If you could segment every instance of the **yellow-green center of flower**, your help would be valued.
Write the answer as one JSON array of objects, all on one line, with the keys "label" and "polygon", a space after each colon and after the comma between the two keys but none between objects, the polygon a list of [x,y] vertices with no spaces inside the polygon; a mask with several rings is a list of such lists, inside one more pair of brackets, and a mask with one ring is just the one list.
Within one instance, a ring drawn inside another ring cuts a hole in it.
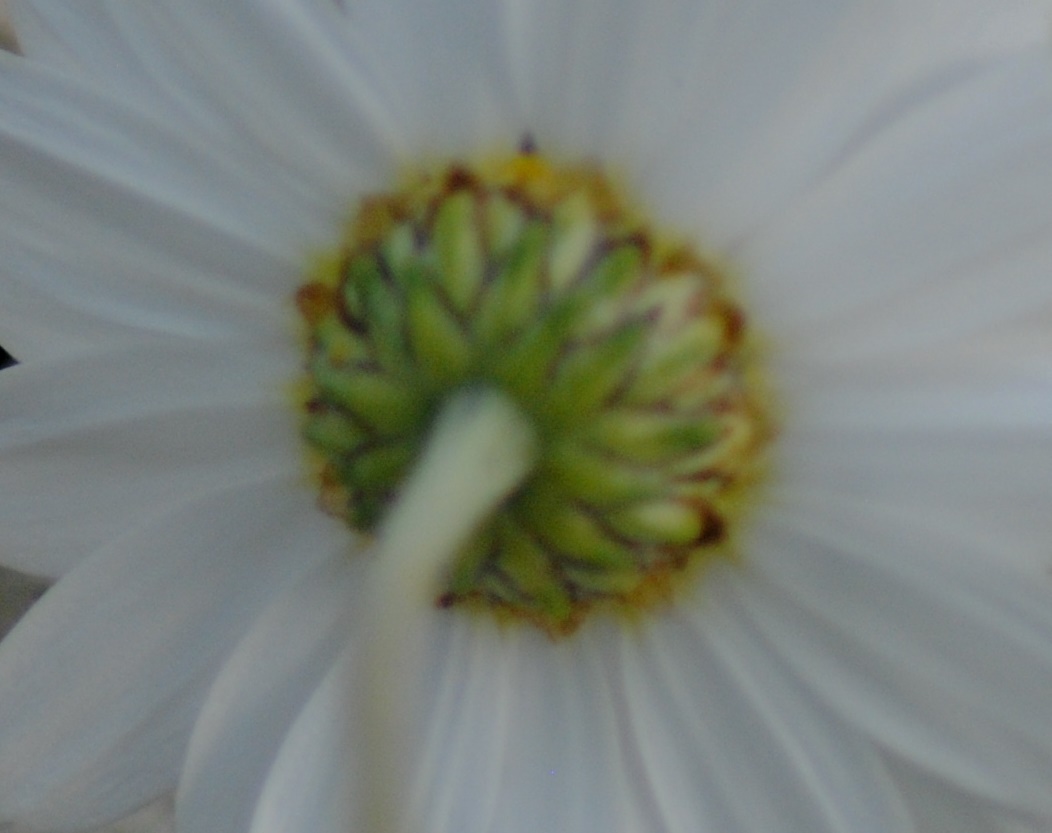
[{"label": "yellow-green center of flower", "polygon": [[475,386],[500,389],[532,422],[540,444],[534,471],[454,559],[436,604],[486,607],[535,622],[552,633],[567,633],[597,606],[636,610],[666,596],[677,576],[730,550],[729,542],[749,487],[756,479],[770,425],[756,382],[754,352],[741,309],[727,296],[722,271],[689,246],[662,239],[632,210],[607,179],[592,168],[555,166],[536,154],[525,154],[472,166],[457,164],[418,177],[400,190],[364,199],[339,251],[324,259],[296,297],[306,328],[307,351],[303,433],[315,464],[323,506],[363,533],[373,531],[417,458],[436,414],[453,393]]}]

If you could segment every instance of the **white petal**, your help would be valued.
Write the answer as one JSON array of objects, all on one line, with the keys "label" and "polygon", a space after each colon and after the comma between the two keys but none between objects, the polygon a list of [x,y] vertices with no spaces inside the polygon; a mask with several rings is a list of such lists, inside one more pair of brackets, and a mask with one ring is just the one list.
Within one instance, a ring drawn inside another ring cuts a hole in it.
[{"label": "white petal", "polygon": [[[20,51],[29,58],[90,82],[95,86],[111,90],[123,99],[145,104],[163,102],[167,84],[156,72],[165,64],[141,49],[129,28],[113,18],[110,2],[89,0],[74,4],[41,0],[9,0],[8,5],[18,33]],[[190,115],[185,110],[180,115]]]},{"label": "white petal", "polygon": [[[439,622],[422,693],[426,695],[417,784],[406,790],[414,823],[440,833],[482,833],[493,830],[521,833],[552,829],[578,831],[598,829],[629,833],[652,828],[640,822],[642,809],[624,767],[614,706],[598,632],[573,643],[552,643],[546,636],[518,626],[501,630],[492,621],[470,618]],[[251,833],[290,833],[306,830],[328,833],[360,828],[362,768],[369,766],[367,749],[362,749],[353,721],[358,709],[354,660],[349,654],[343,667],[334,668],[293,727],[270,774]]]},{"label": "white petal", "polygon": [[348,188],[353,179],[390,165],[389,149],[399,144],[398,132],[389,125],[385,106],[353,64],[342,35],[343,19],[332,2],[229,2],[218,8],[211,4],[177,3],[129,4],[111,0],[86,0],[73,6],[50,0],[25,0],[15,11],[25,29],[28,53],[42,58],[175,121],[183,122],[214,140],[269,154],[273,165],[327,195]]},{"label": "white petal", "polygon": [[0,550],[5,564],[39,575],[59,576],[91,551],[135,525],[193,499],[201,491],[235,483],[254,473],[284,471],[294,475],[301,465],[293,407],[285,389],[295,377],[294,358],[287,346],[252,342],[205,342],[156,341],[103,350],[68,359],[18,365],[0,372]]},{"label": "white petal", "polygon": [[506,61],[511,73],[520,129],[534,136],[542,151],[575,156],[584,155],[610,161],[606,153],[610,132],[628,120],[634,122],[636,117],[625,95],[627,79],[656,62],[664,68],[677,56],[676,43],[655,43],[647,39],[655,27],[668,36],[672,18],[686,12],[688,19],[696,16],[680,2],[643,4],[631,0],[564,2],[556,0],[509,0],[491,5],[506,8]]},{"label": "white petal", "polygon": [[[788,205],[793,197],[832,167],[884,104],[901,80],[897,64],[900,23],[888,3],[830,0],[792,5],[750,0],[745,2],[674,4],[688,13],[666,14],[661,29],[652,32],[650,42],[637,50],[633,84],[620,104],[621,148],[639,147],[643,152],[634,182],[662,220],[721,250],[734,246],[761,221]],[[605,67],[624,60],[608,54]]]},{"label": "white petal", "polygon": [[857,362],[849,366],[777,362],[777,383],[785,392],[787,417],[794,429],[814,434],[819,431],[922,432],[1028,431],[1045,434],[1052,423],[1052,369],[1043,353],[997,358],[963,350],[940,356],[913,357]]},{"label": "white petal", "polygon": [[[91,833],[176,833],[174,810],[170,796],[165,795],[113,825],[94,829]],[[0,826],[4,833],[41,833],[40,828],[30,828],[20,824]]]},{"label": "white petal", "polygon": [[425,686],[428,692],[418,766],[419,779],[410,793],[414,825],[423,825],[435,833],[454,833],[490,829],[497,805],[504,799],[499,790],[500,771],[515,716],[510,712],[511,686],[507,658],[500,655],[509,648],[501,634],[488,623],[473,621],[468,617],[445,617],[437,629],[440,635],[431,651],[433,668],[428,669]]},{"label": "white petal", "polygon": [[[680,190],[675,179],[688,179],[683,192],[694,191],[692,206],[697,206],[697,190],[723,177],[769,118],[785,117],[792,91],[802,90],[796,109],[803,103],[802,89],[810,89],[809,108],[824,97],[829,85],[852,85],[851,109],[870,103],[853,70],[876,56],[861,53],[888,32],[889,14],[870,15],[864,3],[829,0],[791,9],[752,0],[730,4],[676,0],[560,3],[554,0],[530,3],[508,0],[512,21],[510,53],[527,120],[540,139],[553,141],[559,149],[595,154],[608,161],[622,161],[626,154],[653,164],[670,179],[658,189]],[[822,52],[853,17],[865,18],[867,40],[852,32],[853,53],[841,48],[836,75],[820,71]],[[695,218],[678,217],[681,224]],[[888,63],[887,48],[881,62]]]},{"label": "white petal", "polygon": [[971,541],[881,514],[875,509],[856,509],[831,497],[820,503],[799,498],[781,508],[768,507],[749,548],[750,575],[735,591],[742,610],[784,656],[804,682],[840,714],[888,748],[965,790],[1021,811],[1052,814],[1052,723],[1049,719],[1048,691],[1052,689],[1052,589],[1024,580],[1019,573],[976,552]]},{"label": "white petal", "polygon": [[[56,334],[55,341],[110,341],[129,332],[162,331],[197,336],[281,327],[310,246],[337,239],[342,213],[284,187],[268,174],[268,164],[248,153],[219,152],[194,143],[183,130],[148,119],[111,99],[100,97],[26,63],[0,55],[0,114],[0,158],[5,174],[0,243],[5,251],[5,276],[10,286],[0,313],[5,342],[22,360],[56,351],[46,338],[46,331],[70,320],[81,324],[75,334]],[[47,301],[57,308],[55,321],[48,318]]]},{"label": "white petal", "polygon": [[761,233],[740,254],[739,265],[747,276],[758,315],[780,346],[821,361],[848,365],[865,357],[896,353],[962,338],[993,323],[1008,320],[1036,303],[1052,301],[1052,285],[1046,279],[1052,206],[1052,68],[1045,51],[1025,54],[950,90],[930,97],[866,141],[814,191]]},{"label": "white petal", "polygon": [[351,622],[356,606],[355,590],[361,588],[364,553],[352,553],[349,546],[341,544],[333,555],[277,599],[262,614],[228,660],[212,688],[195,725],[180,782],[176,808],[180,833],[243,833],[248,827],[266,775],[289,728],[353,632]]},{"label": "white petal", "polygon": [[435,637],[421,681],[420,740],[416,782],[407,790],[411,827],[443,833],[483,833],[491,830],[524,833],[542,829],[576,831],[600,829],[614,833],[632,833],[651,828],[642,822],[643,808],[625,765],[614,693],[610,686],[608,668],[619,630],[597,625],[564,642],[555,642],[529,625],[501,626],[485,617],[438,612],[434,618]]},{"label": "white petal", "polygon": [[1043,577],[1051,564],[1048,542],[1052,539],[1052,514],[1048,509],[1048,497],[1052,492],[1052,433],[1042,428],[995,427],[952,430],[952,420],[943,428],[885,431],[862,428],[857,430],[823,426],[795,431],[780,437],[780,471],[785,472],[780,487],[788,490],[842,496],[861,503],[875,504],[904,517],[917,516],[961,534],[996,558],[1014,562]]},{"label": "white petal", "polygon": [[921,66],[941,63],[961,63],[1004,54],[1030,46],[1048,42],[1050,23],[1047,4],[1038,0],[1002,0],[994,5],[981,0],[911,0],[901,3],[913,26],[911,33],[917,61]]},{"label": "white petal", "polygon": [[367,764],[354,746],[355,685],[354,680],[355,647],[352,643],[328,673],[292,726],[267,778],[250,828],[250,833],[342,833],[358,829],[354,806],[361,803],[355,788],[362,782],[361,768]]},{"label": "white petal", "polygon": [[920,833],[931,831],[951,833],[1049,833],[1050,822],[1018,817],[999,811],[988,803],[948,785],[920,769],[888,754],[887,759],[890,772],[901,790],[913,817],[916,830]]},{"label": "white petal", "polygon": [[514,152],[528,127],[519,116],[508,51],[509,40],[516,37],[518,25],[502,0],[480,2],[461,0],[358,0],[349,9],[345,25],[347,38],[355,54],[361,58],[388,105],[396,110],[408,154],[427,157],[458,156],[473,152]]},{"label": "white petal", "polygon": [[52,830],[81,829],[119,818],[165,790],[173,788],[194,717],[220,663],[269,599],[331,552],[337,537],[297,482],[272,478],[202,494],[198,501],[134,531],[84,561],[49,591],[0,645],[0,804],[6,817]]},{"label": "white petal", "polygon": [[271,155],[275,162],[313,190],[337,200],[349,200],[357,194],[362,182],[381,184],[394,173],[392,153],[403,142],[399,126],[392,124],[376,84],[362,73],[344,35],[344,16],[326,3],[277,0],[232,0],[219,6],[204,0],[156,2],[148,16],[126,3],[111,3],[111,13],[118,22],[136,26],[136,39],[142,49],[156,48],[170,55],[176,50],[185,53],[172,80],[207,105],[242,141]]},{"label": "white petal", "polygon": [[[491,660],[494,664],[503,659],[511,693],[498,793],[489,800],[495,803],[492,825],[475,829],[528,833],[538,830],[637,832],[653,826],[623,740],[623,731],[618,720],[618,686],[611,680],[609,669],[616,656],[612,648],[620,637],[619,623],[595,622],[564,642],[552,642],[547,636],[522,627],[508,634],[511,638]],[[454,785],[461,793],[461,801],[471,801],[471,795],[464,796],[465,785]],[[469,721],[461,730],[473,731]]]},{"label": "white petal", "polygon": [[781,830],[883,832],[911,830],[897,791],[871,741],[840,721],[782,669],[768,647],[719,604],[723,582],[734,580],[714,568],[705,577],[707,591],[685,615],[669,614],[641,629],[637,637],[626,642],[622,658],[628,719],[655,805],[662,811],[668,833]]}]

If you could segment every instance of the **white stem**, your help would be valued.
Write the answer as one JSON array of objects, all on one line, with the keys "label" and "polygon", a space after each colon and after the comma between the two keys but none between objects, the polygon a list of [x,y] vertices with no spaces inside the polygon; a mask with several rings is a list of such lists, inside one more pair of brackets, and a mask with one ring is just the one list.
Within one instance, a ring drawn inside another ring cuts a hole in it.
[{"label": "white stem", "polygon": [[449,401],[437,418],[430,438],[402,493],[382,523],[367,584],[364,624],[364,663],[358,668],[366,675],[364,709],[367,833],[408,833],[406,813],[414,769],[411,736],[428,632],[442,580],[460,546],[529,473],[535,460],[536,438],[530,421],[501,393],[488,389],[463,391]]}]

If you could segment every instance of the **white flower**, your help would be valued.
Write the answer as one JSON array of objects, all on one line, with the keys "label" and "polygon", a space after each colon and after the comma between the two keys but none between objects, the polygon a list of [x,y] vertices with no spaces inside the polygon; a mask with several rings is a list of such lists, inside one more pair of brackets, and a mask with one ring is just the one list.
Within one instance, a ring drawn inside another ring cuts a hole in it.
[{"label": "white flower", "polygon": [[60,580],[0,646],[0,819],[63,831],[105,824],[176,786],[179,833],[349,830],[378,744],[357,718],[368,566],[343,524],[317,510],[287,389],[302,365],[291,302],[313,252],[338,245],[347,216],[363,195],[390,187],[405,164],[512,149],[528,134],[553,158],[594,159],[623,178],[660,224],[686,231],[735,264],[751,324],[770,346],[770,375],[782,402],[773,475],[742,534],[741,560],[713,566],[669,607],[643,612],[634,623],[599,614],[566,639],[451,611],[423,610],[422,726],[408,729],[414,771],[402,789],[414,830],[441,831],[852,831],[906,833],[920,823],[986,831],[1003,810],[1035,824],[1052,818],[1052,608],[1043,569],[1052,548],[1052,342],[1027,316],[1052,302],[1052,65],[1039,51],[906,84],[894,24],[880,3],[739,1],[359,0],[343,16],[323,0],[24,1],[14,11],[26,60],[0,54],[0,341],[23,363],[0,373],[0,554],[10,566]]}]

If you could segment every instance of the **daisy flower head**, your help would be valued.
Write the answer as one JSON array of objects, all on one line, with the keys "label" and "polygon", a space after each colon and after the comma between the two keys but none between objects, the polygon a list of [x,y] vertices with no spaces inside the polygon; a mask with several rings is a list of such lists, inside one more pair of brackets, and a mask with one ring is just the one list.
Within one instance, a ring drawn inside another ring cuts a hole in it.
[{"label": "daisy flower head", "polygon": [[0,373],[0,554],[10,566],[58,580],[0,646],[0,820],[47,830],[91,829],[175,789],[178,833],[586,831],[674,832],[991,830],[1004,817],[1035,830],[1052,819],[1052,601],[1048,586],[1052,343],[1031,318],[1052,300],[1052,60],[1039,50],[907,76],[901,25],[885,2],[660,0],[357,0],[341,10],[325,0],[158,0],[148,5],[92,0],[23,0],[13,8],[24,57],[0,56],[0,339],[21,363]]}]

